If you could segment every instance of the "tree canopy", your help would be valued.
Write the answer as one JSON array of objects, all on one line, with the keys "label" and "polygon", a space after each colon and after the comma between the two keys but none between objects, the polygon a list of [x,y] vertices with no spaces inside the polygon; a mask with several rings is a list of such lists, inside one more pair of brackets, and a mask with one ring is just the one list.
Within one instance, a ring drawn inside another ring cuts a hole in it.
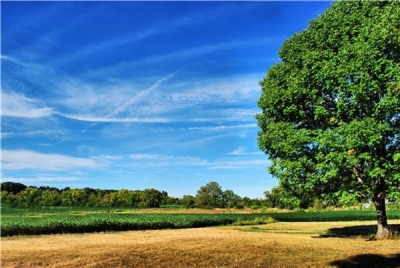
[{"label": "tree canopy", "polygon": [[260,130],[258,136],[258,145],[271,159],[270,173],[279,179],[281,186],[293,196],[305,198],[316,197],[320,198],[351,193],[365,200],[372,197],[380,217],[378,221],[381,227],[386,227],[385,197],[399,197],[400,187],[400,26],[400,1],[340,1],[334,3],[327,11],[310,23],[307,29],[294,35],[283,44],[279,52],[281,61],[270,67],[265,78],[260,82],[262,94],[258,104],[262,111],[256,116]]},{"label": "tree canopy", "polygon": [[187,208],[197,207],[202,208],[244,208],[243,199],[248,199],[246,204],[248,207],[257,206],[261,206],[262,201],[258,199],[243,198],[236,194],[231,190],[222,191],[222,189],[217,182],[211,182],[201,187],[198,191],[196,196],[186,195],[181,198],[169,196],[167,192],[154,189],[134,190],[123,189],[119,190],[103,189],[95,189],[87,187],[80,189],[67,187],[63,189],[59,189],[54,187],[42,186],[38,187],[34,186],[29,186],[16,182],[2,182],[0,186],[1,190],[0,195],[2,205],[23,208],[35,208],[56,206],[79,207],[104,207],[108,208],[112,207],[116,208],[120,207],[127,208],[157,208],[161,206],[183,206]]},{"label": "tree canopy", "polygon": [[197,207],[210,208],[223,207],[223,192],[221,186],[216,182],[210,182],[205,185],[206,186],[199,187],[201,188],[197,191],[196,198],[196,205]]}]

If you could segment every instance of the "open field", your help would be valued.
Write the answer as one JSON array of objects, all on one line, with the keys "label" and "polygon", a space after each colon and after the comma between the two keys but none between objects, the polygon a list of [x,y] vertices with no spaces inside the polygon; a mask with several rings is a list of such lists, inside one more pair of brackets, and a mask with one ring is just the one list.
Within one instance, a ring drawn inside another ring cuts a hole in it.
[{"label": "open field", "polygon": [[[190,229],[137,231],[83,234],[64,234],[33,236],[19,236],[3,238],[1,242],[2,250],[1,267],[165,267],[239,267],[243,268],[264,267],[400,267],[400,240],[397,238],[385,240],[369,241],[357,231],[361,230],[363,234],[374,229],[375,221],[353,222],[283,222],[252,226],[228,226]],[[400,220],[391,220],[390,225],[400,228]]]},{"label": "open field", "polygon": [[[77,233],[144,230],[165,229],[175,229],[229,225],[250,225],[273,222],[318,222],[341,221],[364,221],[376,219],[376,213],[371,210],[329,211],[322,211],[306,212],[302,211],[292,212],[257,212],[233,210],[176,210],[181,213],[172,213],[168,210],[146,210],[142,211],[129,209],[111,210],[84,208],[67,209],[63,208],[47,209],[24,209],[2,208],[1,237],[20,235],[31,235]],[[389,218],[400,220],[400,210],[391,210],[388,214]]]}]

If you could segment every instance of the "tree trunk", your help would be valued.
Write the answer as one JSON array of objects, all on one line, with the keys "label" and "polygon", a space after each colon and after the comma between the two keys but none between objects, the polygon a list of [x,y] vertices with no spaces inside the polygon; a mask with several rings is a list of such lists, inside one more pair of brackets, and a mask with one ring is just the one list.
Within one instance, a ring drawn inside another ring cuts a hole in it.
[{"label": "tree trunk", "polygon": [[375,206],[377,214],[377,229],[376,238],[379,239],[387,238],[391,236],[392,236],[392,232],[387,222],[386,209],[385,200],[385,196],[384,192],[381,192],[374,197],[373,198],[372,200]]}]

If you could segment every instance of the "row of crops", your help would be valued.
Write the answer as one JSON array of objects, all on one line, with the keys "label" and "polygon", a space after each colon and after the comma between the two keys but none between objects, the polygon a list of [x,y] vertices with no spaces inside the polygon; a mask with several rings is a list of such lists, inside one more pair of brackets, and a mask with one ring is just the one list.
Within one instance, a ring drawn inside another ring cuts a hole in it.
[{"label": "row of crops", "polygon": [[[151,214],[143,213],[114,213],[106,214],[96,213],[77,215],[73,214],[69,215],[63,214],[38,214],[37,216],[17,215],[5,214],[8,216],[2,216],[1,225],[1,236],[28,235],[67,233],[80,233],[97,232],[118,231],[164,229],[189,228],[226,225],[233,224],[236,222],[253,220],[257,218],[271,218],[276,221],[285,222],[301,222],[341,221],[355,221],[376,220],[376,215],[374,211],[339,211],[335,212],[302,212],[280,213],[230,214],[179,214],[155,213]],[[400,210],[390,211],[389,218],[393,220],[400,219]]]},{"label": "row of crops", "polygon": [[6,218],[2,219],[1,236],[22,235],[50,234],[61,233],[76,233],[93,232],[116,231],[139,230],[164,229],[183,228],[190,228],[210,226],[224,225],[232,223],[237,219],[239,215],[225,215],[228,217],[221,217],[220,215],[204,214],[103,214],[93,214],[82,216],[68,216],[64,215],[34,218],[30,217]]}]

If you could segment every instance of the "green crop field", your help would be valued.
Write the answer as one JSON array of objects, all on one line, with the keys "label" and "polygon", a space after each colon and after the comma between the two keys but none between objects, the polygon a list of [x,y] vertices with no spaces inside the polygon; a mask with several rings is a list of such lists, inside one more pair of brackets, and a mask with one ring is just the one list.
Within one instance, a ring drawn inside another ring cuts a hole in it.
[{"label": "green crop field", "polygon": [[[105,213],[105,208],[63,208],[59,207],[43,209],[18,209],[2,207],[1,211],[2,215],[1,220],[1,236],[28,235],[67,233],[103,232],[112,231],[142,230],[159,229],[191,228],[235,224],[239,225],[248,224],[259,224],[277,221],[282,222],[311,222],[334,221],[358,221],[375,220],[376,216],[375,212],[371,210],[347,211],[298,212],[278,213],[252,213],[248,214],[236,213],[157,213],[138,211],[126,209],[113,210],[111,213]],[[400,210],[390,210],[388,213],[389,220],[400,219]]]}]

